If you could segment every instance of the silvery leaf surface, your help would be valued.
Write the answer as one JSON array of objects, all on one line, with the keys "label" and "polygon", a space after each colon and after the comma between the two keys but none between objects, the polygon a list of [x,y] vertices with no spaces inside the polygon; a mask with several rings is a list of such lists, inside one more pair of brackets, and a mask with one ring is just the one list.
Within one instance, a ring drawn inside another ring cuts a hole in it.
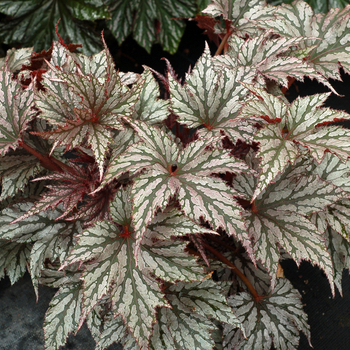
[{"label": "silvery leaf surface", "polygon": [[156,123],[160,123],[166,119],[169,114],[169,101],[160,99],[158,97],[160,93],[159,86],[148,67],[145,67],[145,70],[139,78],[143,81],[139,98],[134,107],[134,111],[131,118],[142,120],[146,122],[151,125]]},{"label": "silvery leaf surface", "polygon": [[115,224],[105,221],[98,221],[96,225],[82,232],[79,236],[78,242],[62,266],[61,269],[73,263],[86,261],[85,268],[82,274],[84,301],[84,306],[80,324],[82,324],[86,316],[105,295],[110,295],[113,305],[113,311],[115,315],[120,314],[129,327],[131,332],[141,348],[146,348],[152,331],[152,325],[155,321],[156,313],[154,309],[158,306],[164,306],[168,305],[157,282],[149,276],[148,270],[143,271],[136,265],[135,254],[135,243],[131,234],[124,236]]},{"label": "silvery leaf surface", "polygon": [[[196,128],[204,126],[200,131],[200,136],[206,138],[215,137],[220,136],[220,131],[225,129],[227,122],[234,122],[243,103],[244,98],[248,95],[248,90],[238,82],[243,81],[251,82],[250,76],[253,77],[250,73],[251,70],[243,67],[239,69],[231,70],[219,68],[215,69],[214,62],[212,58],[207,44],[204,52],[196,64],[191,73],[186,75],[186,81],[183,86],[173,78],[169,76],[169,83],[171,103],[171,108],[174,113],[179,116],[178,122],[190,128]],[[239,132],[239,121],[236,127]]]},{"label": "silvery leaf surface", "polygon": [[66,344],[66,340],[70,333],[76,333],[79,329],[79,324],[82,308],[83,295],[82,282],[80,281],[66,284],[61,286],[50,302],[49,307],[45,315],[44,325],[45,345],[45,349],[50,350],[56,350],[61,346]]},{"label": "silvery leaf surface", "polygon": [[132,191],[132,197],[134,202],[133,215],[133,221],[137,236],[137,244],[139,244],[147,226],[153,218],[157,207],[164,211],[172,196],[176,195],[180,202],[181,207],[189,218],[199,223],[202,216],[212,224],[215,230],[221,227],[227,230],[231,234],[235,234],[237,230],[244,230],[244,223],[240,215],[240,208],[233,197],[237,193],[232,189],[226,186],[224,182],[213,178],[208,175],[217,171],[231,171],[237,173],[246,170],[250,171],[249,167],[243,162],[231,157],[227,151],[205,149],[212,144],[212,140],[196,140],[180,150],[176,143],[162,130],[153,126],[148,126],[142,121],[128,121],[144,142],[138,144],[127,149],[125,153],[119,156],[111,162],[101,186],[117,177],[127,170],[145,168],[144,172],[136,178]]},{"label": "silvery leaf surface", "polygon": [[61,67],[48,63],[50,70],[45,75],[43,83],[47,90],[47,94],[39,93],[37,104],[43,118],[55,126],[54,130],[40,133],[38,134],[43,137],[54,141],[54,147],[61,145],[66,145],[68,149],[85,143],[91,147],[99,167],[101,177],[103,171],[104,163],[109,144],[113,142],[111,129],[124,129],[119,116],[132,114],[131,108],[139,98],[140,88],[137,84],[131,90],[122,84],[118,75],[115,70],[113,60],[104,42],[105,50],[89,59],[84,59],[80,56],[79,62],[75,62],[76,72],[67,72]]},{"label": "silvery leaf surface", "polygon": [[15,223],[11,224],[15,219],[21,216],[27,210],[31,203],[21,203],[5,209],[1,213],[1,239],[11,240],[12,242],[21,243],[33,244],[30,254],[29,263],[29,271],[31,275],[34,288],[38,297],[38,279],[41,275],[41,271],[44,267],[44,264],[47,258],[52,262],[58,259],[63,262],[72,246],[75,237],[82,230],[79,222],[72,223],[61,220],[57,221],[57,217],[61,217],[62,211],[59,207],[50,212],[41,212]]},{"label": "silvery leaf surface", "polygon": [[20,83],[13,79],[12,78],[12,74],[5,65],[0,70],[0,156],[4,156],[9,150],[18,148],[20,142],[22,138],[22,133],[28,128],[28,124],[37,112],[32,108],[34,100],[33,83],[30,84],[27,89],[23,90]]},{"label": "silvery leaf surface", "polygon": [[313,169],[313,173],[317,174],[323,179],[330,182],[339,187],[343,190],[350,194],[350,160],[348,160],[344,163],[340,158],[329,152],[324,154],[323,160],[320,164],[316,163],[316,167]]},{"label": "silvery leaf surface", "polygon": [[224,341],[223,339],[224,350],[238,349],[251,350],[269,350],[273,344],[276,349],[292,349],[297,350],[299,343],[299,334],[301,330],[307,336],[310,346],[310,328],[307,322],[307,315],[303,310],[300,294],[287,279],[278,279],[276,286],[273,291],[266,291],[266,296],[257,302],[252,295],[246,292],[230,296],[228,299],[229,304],[233,309],[238,317],[241,321],[246,331],[246,339],[243,335],[241,330],[228,325],[224,325]]},{"label": "silvery leaf surface", "polygon": [[170,287],[168,292],[176,295],[180,303],[191,309],[195,313],[209,319],[215,319],[221,322],[240,328],[244,331],[241,323],[234,314],[228,304],[225,295],[225,288],[231,283],[219,282],[215,282],[211,279],[205,279],[200,282],[178,283]]},{"label": "silvery leaf surface", "polygon": [[252,12],[253,14],[257,9],[266,6],[266,2],[263,0],[215,0],[210,4],[208,5],[206,9],[201,12],[209,15],[213,17],[221,16],[225,19],[232,21],[232,25],[239,28],[239,27],[245,25]]},{"label": "silvery leaf surface", "polygon": [[80,264],[74,264],[70,266],[64,271],[59,271],[58,269],[60,265],[55,262],[56,264],[46,263],[44,267],[41,271],[41,275],[38,279],[40,285],[44,285],[53,288],[57,289],[64,285],[72,283],[80,282],[81,271],[79,265]]},{"label": "silvery leaf surface", "polygon": [[316,71],[314,67],[301,58],[293,57],[288,54],[291,49],[296,50],[304,39],[303,37],[289,37],[271,38],[272,31],[270,30],[254,37],[249,38],[245,41],[242,39],[234,36],[230,38],[229,44],[230,49],[226,55],[218,56],[216,59],[218,67],[223,65],[229,69],[248,66],[255,76],[261,75],[268,79],[275,81],[279,85],[288,87],[288,77],[292,77],[300,81],[304,81],[304,76],[317,79],[333,91],[332,85],[320,74]]},{"label": "silvery leaf surface", "polygon": [[[153,225],[147,230],[142,239],[140,245],[140,253],[136,255],[139,269],[151,271],[157,277],[169,282],[199,280],[205,277],[203,268],[197,262],[197,258],[185,252],[186,242],[170,240],[171,232],[167,232],[164,236],[164,229],[171,223],[171,231],[175,233],[183,231],[187,233],[208,232],[211,230],[206,230],[192,223],[191,227],[189,221],[178,211],[169,207],[162,213],[161,211],[152,221]],[[120,189],[116,194],[114,199],[110,205],[111,211],[111,216],[114,222],[129,230],[133,229],[131,224],[132,214],[132,204],[130,197],[132,193],[131,186]]]},{"label": "silvery leaf surface", "polygon": [[350,199],[343,199],[332,205],[328,209],[324,214],[328,224],[334,230],[341,235],[348,241],[350,240],[349,234],[350,232]]},{"label": "silvery leaf surface", "polygon": [[[145,143],[140,142],[129,147],[121,154],[116,153],[114,158],[110,161],[103,180],[100,186],[103,186],[115,178],[117,178],[124,173],[128,171],[133,172],[136,170],[140,170],[146,167],[156,166],[159,172],[163,170],[168,172],[168,166],[171,167],[177,159],[178,148],[174,141],[163,131],[156,127],[152,127],[142,123],[139,123],[138,134]],[[134,129],[136,120],[132,122],[128,120],[131,125],[131,122]],[[128,137],[133,138],[130,133]]]},{"label": "silvery leaf surface", "polygon": [[8,197],[12,197],[18,193],[19,191],[23,191],[29,180],[43,170],[43,168],[40,164],[40,161],[33,155],[8,154],[0,158],[0,174],[2,178],[1,187],[2,187],[0,201],[4,200]]},{"label": "silvery leaf surface", "polygon": [[211,230],[201,226],[195,223],[187,217],[178,209],[170,205],[162,212],[157,213],[147,228],[147,237],[154,239],[168,240],[175,236],[184,236],[188,234],[194,234],[207,233],[216,234],[216,231]]},{"label": "silvery leaf surface", "polygon": [[[180,293],[173,290],[174,286],[170,286],[166,294],[172,308],[159,308],[157,314],[157,322],[153,328],[153,332],[150,343],[150,350],[164,350],[183,349],[194,350],[199,349],[208,350],[212,350],[215,344],[214,340],[212,339],[211,332],[217,329],[215,325],[205,317],[193,312],[190,308],[181,301],[181,291]],[[181,287],[183,288],[185,284],[181,284]]]},{"label": "silvery leaf surface", "polygon": [[270,184],[257,198],[255,202],[255,208],[259,211],[260,209],[264,211],[273,208],[279,210],[283,210],[295,212],[307,216],[315,212],[322,211],[339,200],[348,195],[340,188],[322,179],[317,175],[310,175],[305,172],[304,167],[297,164],[293,167],[289,164],[285,171],[276,178],[274,183]]},{"label": "silvery leaf surface", "polygon": [[21,69],[23,64],[24,65],[29,65],[30,63],[30,59],[33,52],[33,47],[29,47],[31,48],[24,48],[16,49],[14,48],[7,50],[6,57],[0,58],[0,69],[5,65],[5,61],[7,67],[9,71],[13,73]]},{"label": "silvery leaf surface", "polygon": [[328,126],[332,121],[349,119],[350,116],[344,112],[321,107],[330,94],[319,94],[303,97],[299,97],[289,105],[287,105],[277,97],[269,94],[264,90],[249,86],[249,88],[259,99],[248,101],[242,111],[242,116],[246,117],[260,115],[262,119],[271,121],[255,135],[254,139],[260,143],[260,148],[257,156],[262,158],[261,165],[262,169],[258,186],[253,197],[254,198],[266,188],[270,182],[274,181],[277,175],[285,170],[288,163],[293,164],[300,153],[299,144],[308,148],[312,157],[318,162],[321,162],[326,151],[334,153],[345,162],[350,153],[350,138],[346,133],[345,129],[338,127]]},{"label": "silvery leaf surface", "polygon": [[343,270],[348,269],[349,271],[350,265],[350,244],[348,240],[347,240],[329,226],[328,226],[325,232],[325,234],[327,241],[327,248],[330,253],[333,264],[334,270],[334,282],[338,289],[341,295],[343,295],[342,282]]},{"label": "silvery leaf surface", "polygon": [[111,313],[105,317],[103,325],[103,329],[99,337],[95,350],[104,350],[109,346],[114,343],[120,343],[123,349],[124,350],[139,350],[140,348],[137,343],[134,337],[130,333],[125,325],[121,316],[115,316]]},{"label": "silvery leaf surface", "polygon": [[24,275],[27,270],[27,263],[29,260],[32,245],[24,243],[12,242],[8,240],[0,239],[0,278],[5,277],[5,271],[10,280],[12,286],[16,282]]},{"label": "silvery leaf surface", "polygon": [[349,72],[350,66],[350,42],[348,38],[348,29],[350,21],[350,4],[343,9],[333,9],[326,14],[315,14],[309,4],[303,1],[296,1],[291,4],[276,7],[274,13],[275,19],[270,21],[260,21],[258,26],[271,29],[276,33],[285,37],[297,37],[302,36],[308,39],[302,45],[302,47],[317,45],[311,52],[308,58],[308,62],[314,66],[315,70],[327,78],[340,79],[339,69],[341,65],[346,72]]},{"label": "silvery leaf surface", "polygon": [[[267,272],[266,268],[258,261],[254,264],[247,253],[241,249],[239,252],[229,252],[223,253],[223,256],[233,263],[247,278],[259,295],[264,295],[270,287],[271,282],[271,278]],[[249,291],[246,285],[237,275],[234,270],[225,264],[220,261],[212,261],[210,267],[215,270],[219,281],[234,281],[230,290],[234,290],[235,293],[238,288],[245,291],[249,293]]]},{"label": "silvery leaf surface", "polygon": [[264,267],[266,267],[272,278],[272,289],[275,284],[278,265],[280,258],[280,247],[287,250],[290,255],[296,262],[299,265],[302,260],[308,260],[317,265],[324,270],[330,282],[333,287],[333,266],[329,254],[326,249],[325,237],[320,233],[315,225],[310,222],[306,217],[294,212],[281,210],[274,208],[265,210],[260,210],[256,213],[247,213],[245,217],[247,222],[248,231],[251,241],[251,245],[253,252],[253,256],[249,256],[254,260],[260,260]]}]

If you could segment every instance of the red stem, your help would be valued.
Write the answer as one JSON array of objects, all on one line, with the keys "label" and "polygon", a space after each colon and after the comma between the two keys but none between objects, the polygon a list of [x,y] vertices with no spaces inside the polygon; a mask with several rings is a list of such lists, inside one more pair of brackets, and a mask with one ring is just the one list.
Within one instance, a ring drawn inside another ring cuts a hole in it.
[{"label": "red stem", "polygon": [[19,141],[19,146],[23,148],[35,156],[39,159],[41,164],[47,169],[52,171],[63,172],[63,168],[70,171],[71,170],[68,166],[56,159],[47,155],[44,155],[40,153],[27,144],[22,140]]},{"label": "red stem", "polygon": [[232,31],[228,30],[225,35],[220,44],[215,54],[215,56],[218,55],[220,55],[227,41],[231,34],[231,32]]},{"label": "red stem", "polygon": [[253,296],[256,302],[258,302],[264,297],[259,295],[251,283],[245,275],[230,261],[214,248],[208,244],[204,242],[202,242],[203,246],[209,251],[213,254],[221,261],[230,267],[236,274],[245,284],[246,285]]}]

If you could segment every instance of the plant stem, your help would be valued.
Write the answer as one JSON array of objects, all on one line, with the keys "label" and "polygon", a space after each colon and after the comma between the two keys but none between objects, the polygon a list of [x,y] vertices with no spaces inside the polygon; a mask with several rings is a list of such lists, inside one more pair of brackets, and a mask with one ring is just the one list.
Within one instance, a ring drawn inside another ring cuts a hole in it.
[{"label": "plant stem", "polygon": [[216,52],[215,51],[215,56],[218,55],[220,55],[227,41],[231,34],[231,31],[227,31],[218,48]]},{"label": "plant stem", "polygon": [[259,295],[251,283],[245,275],[230,261],[214,248],[208,244],[204,242],[203,241],[203,246],[209,251],[213,254],[221,261],[230,267],[236,274],[245,284],[246,285],[256,301],[257,302],[258,302],[264,297]]},{"label": "plant stem", "polygon": [[68,166],[56,159],[47,155],[44,155],[39,152],[27,144],[22,140],[19,141],[19,146],[23,148],[33,155],[37,157],[40,161],[41,165],[47,169],[52,171],[63,172],[63,168],[64,169],[68,171],[72,170]]}]

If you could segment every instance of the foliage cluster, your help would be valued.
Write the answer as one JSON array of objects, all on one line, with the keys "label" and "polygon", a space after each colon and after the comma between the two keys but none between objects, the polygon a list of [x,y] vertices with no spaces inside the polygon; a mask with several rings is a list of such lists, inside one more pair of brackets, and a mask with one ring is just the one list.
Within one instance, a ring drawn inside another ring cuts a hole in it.
[{"label": "foliage cluster", "polygon": [[[337,94],[328,79],[340,79],[339,69],[350,72],[350,6],[318,15],[303,1],[277,6],[267,5],[264,0],[216,0],[203,11],[201,20],[211,37],[221,43],[213,58],[207,45],[199,60],[183,81],[179,81],[169,63],[166,77],[146,67],[142,74],[118,72],[102,36],[104,50],[91,56],[74,52],[78,45],[66,44],[60,37],[49,50],[36,54],[32,48],[12,49],[0,63],[0,174],[1,178],[0,217],[0,277],[8,276],[14,284],[28,269],[37,295],[39,284],[58,288],[46,313],[44,325],[46,350],[57,349],[86,322],[96,342],[96,349],[104,349],[114,342],[120,342],[125,350],[225,349],[297,349],[300,330],[310,339],[309,329],[298,291],[281,275],[279,262],[284,259],[307,260],[324,270],[334,294],[335,286],[341,292],[342,270],[350,267],[350,135],[338,122],[350,120],[350,114],[322,106],[332,92],[300,97],[290,102],[283,96],[294,80],[316,79]],[[164,86],[165,98],[160,99],[158,81]]]},{"label": "foliage cluster", "polygon": [[101,48],[98,32],[104,28],[121,43],[131,34],[138,43],[148,51],[155,42],[160,43],[165,50],[175,54],[185,28],[185,18],[193,17],[208,4],[210,0],[117,0],[25,0],[0,0],[0,12],[7,16],[0,22],[0,41],[12,45],[20,43],[25,46],[33,46],[36,52],[47,49],[55,38],[55,26],[58,20],[61,19],[60,32],[65,41],[83,44],[82,50],[84,54],[89,55],[99,52]]}]

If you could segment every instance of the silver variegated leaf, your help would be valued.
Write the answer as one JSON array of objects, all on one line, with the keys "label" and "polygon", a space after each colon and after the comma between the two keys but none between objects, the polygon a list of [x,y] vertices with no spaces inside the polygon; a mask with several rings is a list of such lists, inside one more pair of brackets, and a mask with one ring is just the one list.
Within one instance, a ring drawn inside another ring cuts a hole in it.
[{"label": "silver variegated leaf", "polygon": [[180,303],[184,305],[194,312],[208,319],[215,319],[219,321],[242,329],[244,334],[243,326],[234,314],[229,306],[228,306],[225,295],[225,289],[231,284],[224,282],[215,282],[211,279],[204,279],[203,281],[186,283],[180,282],[170,287],[168,291],[172,294],[177,294],[177,297]]},{"label": "silver variegated leaf", "polygon": [[33,47],[29,47],[31,48],[24,48],[16,49],[14,48],[7,50],[6,57],[2,58],[0,58],[0,69],[5,65],[5,61],[7,67],[9,71],[13,73],[21,69],[23,64],[24,65],[29,65],[30,63],[31,56],[33,52]]},{"label": "silver variegated leaf", "polygon": [[332,259],[334,270],[334,282],[338,289],[341,295],[343,295],[342,283],[343,269],[350,269],[350,244],[348,240],[344,239],[344,237],[335,231],[329,226],[328,226],[325,232],[325,234],[327,241],[327,247]]},{"label": "silver variegated leaf", "polygon": [[210,333],[216,329],[216,326],[205,317],[195,313],[181,301],[178,294],[172,293],[171,286],[167,295],[172,308],[159,308],[157,314],[157,322],[153,328],[153,332],[150,343],[150,350],[161,350],[182,349],[195,350],[199,349],[208,350],[212,350],[215,344]]},{"label": "silver variegated leaf", "polygon": [[68,283],[60,287],[58,291],[54,296],[49,305],[49,307],[45,315],[44,327],[45,341],[45,349],[50,350],[57,350],[60,346],[65,345],[66,340],[70,333],[76,333],[79,328],[79,322],[82,310],[83,292],[82,281]]},{"label": "silver variegated leaf", "polygon": [[[50,69],[44,76],[43,84],[47,90],[45,94],[39,92],[37,106],[42,113],[41,117],[56,126],[54,130],[38,133],[43,137],[54,141],[54,147],[61,144],[71,148],[85,143],[91,147],[99,167],[101,177],[103,172],[105,160],[109,144],[113,142],[112,135],[112,129],[125,129],[120,121],[120,115],[132,115],[132,108],[139,98],[141,87],[137,84],[131,89],[127,88],[121,81],[115,70],[113,60],[104,42],[105,50],[91,58],[87,58],[82,55],[75,56],[77,62],[73,62],[76,66],[76,72],[68,72],[62,67],[48,63]],[[148,100],[143,107],[147,108]]]},{"label": "silver variegated leaf", "polygon": [[189,234],[195,234],[206,233],[217,234],[215,231],[202,227],[195,223],[187,217],[180,211],[172,206],[169,206],[162,212],[157,213],[147,228],[147,237],[154,239],[168,240],[175,236],[183,236]]},{"label": "silver variegated leaf", "polygon": [[172,111],[179,116],[178,122],[194,129],[204,125],[204,129],[200,129],[200,136],[207,138],[221,136],[220,131],[225,130],[226,126],[236,127],[238,132],[240,121],[235,120],[242,105],[243,100],[249,91],[241,85],[239,81],[250,81],[253,77],[250,69],[243,68],[234,70],[222,69],[214,69],[214,64],[207,44],[203,54],[199,59],[191,73],[186,75],[186,83],[182,85],[170,76],[169,79],[169,85]]},{"label": "silver variegated leaf", "polygon": [[[237,253],[229,252],[223,253],[223,256],[233,263],[237,269],[243,273],[247,278],[259,295],[264,295],[266,291],[270,288],[271,277],[269,275],[266,270],[259,261],[253,263],[246,252],[244,251]],[[242,290],[249,292],[249,291],[246,285],[237,275],[233,269],[229,267],[221,261],[215,261],[210,264],[211,268],[215,270],[219,281],[229,281],[234,282],[231,288],[235,288],[234,291],[236,291],[238,286]]]},{"label": "silver variegated leaf", "polygon": [[211,178],[207,178],[184,174],[181,177],[181,182],[184,186],[179,188],[179,192],[178,197],[181,207],[186,215],[194,221],[199,222],[201,217],[209,221],[215,231],[221,227],[230,235],[236,235],[237,232],[246,231],[244,220],[242,219],[241,212],[242,209],[232,197],[236,194],[234,190],[228,187],[223,182]]},{"label": "silver variegated leaf", "polygon": [[215,230],[221,227],[231,234],[235,234],[237,230],[244,230],[244,223],[240,215],[241,208],[232,197],[237,194],[234,190],[226,186],[224,182],[210,177],[211,173],[226,171],[238,173],[250,169],[244,162],[232,158],[226,150],[210,150],[205,147],[210,146],[213,140],[196,140],[183,149],[179,149],[178,145],[164,132],[155,126],[148,126],[143,122],[134,120],[128,121],[144,142],[128,148],[125,153],[119,156],[112,162],[100,187],[123,173],[123,172],[146,167],[146,171],[135,179],[131,194],[134,203],[133,212],[133,220],[138,246],[147,227],[154,216],[157,209],[164,210],[173,196],[177,195],[181,206],[187,216],[199,224],[201,216],[210,222]]},{"label": "silver variegated leaf", "polygon": [[261,89],[249,85],[249,89],[260,99],[249,101],[242,111],[242,115],[249,118],[249,116],[256,116],[260,109],[260,115],[265,115],[264,119],[270,122],[255,135],[254,139],[260,143],[260,149],[257,155],[262,158],[261,165],[262,170],[257,188],[254,194],[253,199],[257,197],[276,177],[280,173],[284,171],[288,163],[294,164],[295,160],[301,153],[298,143],[299,144],[309,149],[312,157],[319,162],[321,162],[326,151],[334,153],[345,162],[350,153],[350,137],[346,134],[346,130],[339,127],[326,126],[333,121],[349,119],[350,115],[344,112],[320,107],[330,94],[320,94],[298,98],[289,105],[284,105],[283,101]]},{"label": "silver variegated leaf", "polygon": [[197,263],[197,258],[185,252],[186,243],[181,241],[163,240],[155,240],[152,235],[149,236],[149,231],[146,232],[141,242],[140,253],[138,259],[139,268],[151,271],[157,277],[169,282],[186,281],[197,281],[205,278],[204,268]]},{"label": "silver variegated leaf", "polygon": [[0,69],[0,156],[4,156],[10,149],[17,149],[22,138],[22,133],[28,128],[28,124],[37,112],[33,108],[34,97],[33,84],[32,82],[27,89],[23,91],[21,84],[17,81],[12,79],[12,73],[5,66]]},{"label": "silver variegated leaf", "polygon": [[338,157],[328,151],[327,153],[325,153],[322,161],[320,164],[316,163],[316,167],[312,171],[326,181],[328,181],[341,188],[348,193],[350,193],[350,183],[349,179],[350,169],[350,159],[344,164]]},{"label": "silver variegated leaf", "polygon": [[270,184],[262,194],[256,199],[255,208],[258,212],[261,208],[264,211],[270,209],[284,210],[298,213],[307,216],[315,212],[322,211],[339,200],[348,195],[340,188],[322,179],[317,175],[309,175],[302,163],[299,159],[299,163],[293,167],[289,164],[284,173],[277,177],[274,183]]},{"label": "silver variegated leaf", "polygon": [[128,329],[125,325],[121,316],[115,316],[111,313],[108,313],[104,318],[103,322],[102,331],[99,336],[96,346],[95,350],[103,350],[108,348],[111,344],[116,343],[120,343],[123,349],[124,350],[139,350],[140,348],[137,343],[134,337],[130,333]]},{"label": "silver variegated leaf", "polygon": [[334,230],[341,235],[348,241],[350,241],[350,199],[345,199],[339,201],[328,208],[328,209],[324,214],[328,224]]},{"label": "silver variegated leaf", "polygon": [[311,151],[311,155],[319,162],[321,162],[325,153],[327,152],[331,152],[335,154],[345,163],[350,156],[350,139],[348,130],[343,128],[339,126],[331,126],[327,127],[316,129],[316,132],[310,135],[306,136],[303,140],[299,137],[301,145],[308,147]]},{"label": "silver variegated leaf", "polygon": [[330,282],[333,287],[333,266],[329,254],[326,249],[326,245],[324,237],[318,230],[316,226],[309,221],[306,217],[295,212],[272,209],[265,210],[261,209],[254,213],[246,214],[246,218],[249,236],[245,238],[247,241],[251,238],[251,244],[254,254],[251,258],[253,259],[260,260],[267,269],[272,278],[271,284],[273,289],[276,282],[278,263],[280,259],[280,247],[286,250],[296,262],[299,265],[302,260],[308,260],[317,265],[324,270]]},{"label": "silver variegated leaf", "polygon": [[119,131],[117,133],[113,138],[113,141],[110,146],[111,146],[112,150],[111,155],[111,160],[110,162],[121,154],[126,151],[126,149],[134,144],[139,143],[140,139],[131,127],[127,126],[125,126],[125,130]]},{"label": "silver variegated leaf", "polygon": [[81,325],[86,316],[105,295],[110,295],[113,305],[113,311],[115,315],[120,314],[129,327],[131,332],[136,339],[141,349],[146,349],[148,345],[148,340],[152,332],[152,325],[155,321],[155,307],[160,306],[168,306],[158,283],[149,276],[148,270],[143,271],[136,266],[135,253],[135,242],[130,233],[123,234],[114,224],[106,221],[100,221],[95,226],[82,232],[79,237],[78,243],[71,252],[69,256],[61,267],[61,269],[70,264],[77,262],[89,261],[82,275],[84,283],[84,308],[80,323]]},{"label": "silver variegated leaf", "polygon": [[47,262],[41,272],[41,276],[38,280],[40,285],[44,285],[53,288],[57,289],[64,285],[72,283],[80,282],[81,271],[80,269],[81,267],[79,263],[70,265],[65,271],[59,271],[58,269],[60,265],[55,262],[55,264],[49,263]]},{"label": "silver variegated leaf", "polygon": [[236,329],[229,325],[225,325],[223,330],[224,336],[223,344],[225,350],[237,349],[252,350],[269,350],[273,344],[276,349],[286,349],[297,350],[299,343],[299,332],[302,331],[307,337],[311,346],[309,326],[307,323],[307,316],[303,309],[300,294],[287,279],[278,279],[276,286],[273,291],[267,292],[265,296],[260,300],[256,301],[251,294],[245,292],[235,295],[229,297],[228,302],[242,323],[246,331],[246,339],[240,329]]},{"label": "silver variegated leaf", "polygon": [[2,178],[1,189],[1,193],[0,202],[8,197],[12,197],[18,193],[19,191],[23,191],[29,180],[43,170],[43,168],[40,164],[39,160],[35,156],[29,155],[12,155],[8,154],[5,156],[0,158],[0,173]]},{"label": "silver variegated leaf", "polygon": [[145,67],[145,71],[143,73],[140,78],[143,82],[139,98],[134,107],[134,112],[132,116],[135,119],[139,119],[144,121],[151,125],[152,124],[160,123],[166,119],[169,114],[169,101],[159,99],[158,96],[160,94],[159,90],[159,86],[152,74],[149,68]]},{"label": "silver variegated leaf", "polygon": [[0,278],[4,278],[5,274],[9,277],[11,284],[13,284],[18,281],[18,279],[22,277],[27,270],[27,262],[29,261],[30,253],[32,245],[28,244],[8,241],[9,240],[0,239]]},{"label": "silver variegated leaf", "polygon": [[61,216],[62,212],[59,207],[50,212],[46,211],[39,214],[34,215],[19,222],[11,224],[14,220],[20,216],[30,207],[31,203],[19,203],[1,211],[1,222],[0,226],[1,230],[0,238],[14,241],[13,242],[33,244],[30,254],[30,264],[29,269],[35,291],[38,297],[38,279],[41,275],[41,270],[44,266],[44,262],[48,259],[52,262],[58,259],[63,262],[72,246],[74,241],[74,237],[81,231],[81,227],[79,221],[72,223],[61,220],[57,221],[56,218]]},{"label": "silver variegated leaf", "polygon": [[[187,234],[194,232],[209,232],[212,230],[206,230],[193,223],[191,227],[188,219],[183,216],[179,218],[182,212],[169,208],[162,213],[160,212],[152,221],[151,229],[147,230],[140,243],[140,254],[137,254],[138,269],[151,271],[156,276],[166,281],[173,282],[180,280],[185,281],[200,280],[206,276],[202,267],[198,265],[195,257],[190,255],[184,251],[186,247],[186,243],[182,241],[175,241],[170,239],[171,233],[167,232],[165,238],[162,232],[167,224],[172,223],[170,231],[175,234],[179,230],[179,234],[184,231]],[[131,190],[131,185],[124,189],[120,189],[116,194],[114,199],[110,205],[111,216],[114,222],[123,226],[124,230],[132,230],[131,224],[132,212],[132,204],[130,200]]]},{"label": "silver variegated leaf", "polygon": [[216,57],[217,66],[222,65],[230,69],[240,66],[248,66],[251,71],[255,71],[255,78],[261,75],[268,79],[275,81],[279,85],[288,87],[288,77],[292,77],[303,82],[305,76],[317,79],[327,86],[335,92],[331,84],[320,74],[316,71],[314,67],[301,58],[287,56],[291,49],[296,50],[301,42],[305,40],[302,36],[286,38],[287,37],[271,38],[271,29],[257,36],[250,38],[245,41],[238,37],[232,36],[229,41],[230,49],[228,54]]},{"label": "silver variegated leaf", "polygon": [[291,37],[302,36],[308,39],[301,46],[302,48],[310,46],[316,45],[309,55],[308,62],[313,65],[316,70],[328,79],[331,78],[340,80],[339,67],[343,67],[345,71],[350,72],[350,41],[348,38],[348,29],[350,21],[350,5],[346,6],[343,10],[335,9],[326,14],[314,14],[310,5],[303,1],[296,1],[289,5],[285,4],[276,8],[270,21],[259,21],[259,26],[272,29],[276,33],[284,37]]},{"label": "silver variegated leaf", "polygon": [[[210,4],[208,5],[206,9],[201,12],[208,14],[213,17],[223,16],[223,18],[232,21],[232,25],[237,28],[242,27],[246,24],[251,14],[255,12],[259,8],[267,6],[264,0],[215,0]],[[255,10],[252,11],[256,6]]]}]

